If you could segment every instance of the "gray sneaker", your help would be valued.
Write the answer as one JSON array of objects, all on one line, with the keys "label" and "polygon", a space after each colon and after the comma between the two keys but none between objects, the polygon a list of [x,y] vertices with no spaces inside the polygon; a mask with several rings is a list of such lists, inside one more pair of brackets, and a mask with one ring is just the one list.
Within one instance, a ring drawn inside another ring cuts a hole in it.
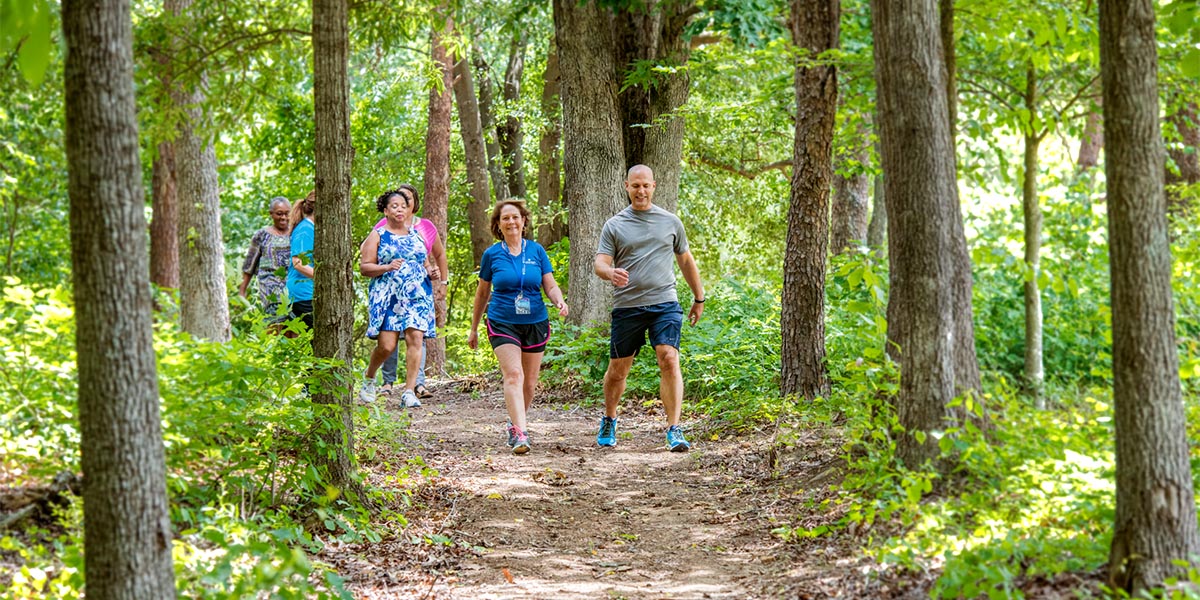
[{"label": "gray sneaker", "polygon": [[378,388],[377,383],[374,379],[364,379],[359,392],[359,398],[362,403],[366,404],[370,404],[374,402],[377,396],[377,392]]},{"label": "gray sneaker", "polygon": [[405,390],[401,397],[401,401],[404,407],[409,408],[421,407],[421,402],[411,390]]}]

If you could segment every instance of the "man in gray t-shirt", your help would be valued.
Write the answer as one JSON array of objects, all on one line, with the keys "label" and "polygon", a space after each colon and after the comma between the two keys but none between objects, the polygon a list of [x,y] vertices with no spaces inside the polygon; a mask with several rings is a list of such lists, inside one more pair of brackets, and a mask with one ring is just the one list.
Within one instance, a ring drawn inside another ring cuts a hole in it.
[{"label": "man in gray t-shirt", "polygon": [[616,446],[616,413],[634,358],[648,336],[656,353],[661,379],[660,392],[668,423],[666,438],[669,449],[674,452],[686,452],[690,447],[679,425],[684,387],[679,360],[679,343],[683,312],[677,298],[673,262],[678,265],[693,294],[688,320],[693,327],[701,317],[705,298],[698,268],[691,254],[681,221],[675,215],[652,204],[655,184],[651,168],[638,164],[629,170],[625,182],[631,205],[609,219],[603,227],[594,263],[595,273],[615,286],[610,335],[610,363],[604,379],[605,415],[601,420],[597,441],[600,446]]}]

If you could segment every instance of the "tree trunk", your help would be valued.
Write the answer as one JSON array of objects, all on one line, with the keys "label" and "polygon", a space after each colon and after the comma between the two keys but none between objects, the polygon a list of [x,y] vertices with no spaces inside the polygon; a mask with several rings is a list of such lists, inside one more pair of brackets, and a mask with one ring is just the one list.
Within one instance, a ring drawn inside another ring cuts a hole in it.
[{"label": "tree trunk", "polygon": [[[686,103],[691,79],[686,69],[681,68],[669,73],[655,73],[653,83],[630,86],[619,93],[618,100],[621,113],[625,169],[637,164],[646,164],[654,170],[656,179],[655,204],[671,212],[677,211],[682,163],[682,152],[685,123],[683,117],[672,114]],[[675,67],[684,67],[690,56],[690,45],[683,40],[683,33],[695,13],[693,0],[685,0],[678,3],[657,3],[650,11],[635,7],[616,13],[615,26],[616,42],[614,46],[618,89],[624,87],[625,71],[634,69],[636,61],[650,61]]]},{"label": "tree trunk", "polygon": [[[876,176],[873,183],[871,215],[868,227],[867,240],[868,246],[874,251],[881,251],[886,248],[887,216],[885,197],[885,188],[884,177],[881,170]],[[882,156],[882,151],[877,136],[875,147],[877,156]],[[880,122],[876,113],[875,123]]]},{"label": "tree trunk", "polygon": [[[834,193],[831,212],[830,239],[830,249],[835,254],[840,254],[844,251],[867,241],[870,179],[862,167],[850,167],[856,172],[848,177],[834,173],[833,178]],[[841,160],[865,166],[869,161],[869,156],[866,131],[861,131],[863,143],[851,156],[842,156]]]},{"label": "tree trunk", "polygon": [[1033,397],[1036,408],[1040,410],[1045,408],[1043,389],[1044,385],[1043,350],[1043,316],[1038,279],[1040,275],[1040,253],[1042,229],[1042,216],[1038,197],[1037,178],[1039,165],[1038,156],[1041,137],[1033,128],[1038,115],[1037,76],[1031,63],[1027,68],[1024,102],[1030,121],[1024,137],[1024,173],[1022,193],[1023,205],[1025,260],[1026,271],[1023,284],[1025,316],[1024,381],[1028,393]]},{"label": "tree trunk", "polygon": [[538,177],[538,207],[543,219],[539,225],[537,239],[545,247],[549,247],[566,235],[563,213],[560,142],[561,138],[562,114],[560,97],[561,81],[559,66],[558,51],[552,38],[543,79],[544,84],[541,100],[541,110],[547,124],[541,133],[539,144]]},{"label": "tree trunk", "polygon": [[[954,197],[950,199],[952,211],[951,234],[954,275],[953,279],[954,327],[954,357],[956,394],[971,392],[978,398],[982,396],[982,384],[975,344],[972,301],[973,295],[973,276],[970,252],[967,246],[957,186],[957,86],[956,79],[957,67],[954,25],[954,0],[939,0],[939,34],[946,67],[946,92],[948,121],[951,141],[950,147],[954,155],[955,173]],[[960,420],[969,416],[964,407],[955,408],[956,416]]]},{"label": "tree trunk", "polygon": [[509,194],[497,132],[493,110],[494,96],[490,68],[478,47],[474,47],[472,51],[473,75],[477,83],[478,99],[477,105],[480,118],[481,130],[487,157],[487,167],[494,196],[497,202],[507,199]]},{"label": "tree trunk", "polygon": [[163,288],[174,289],[179,288],[179,241],[178,236],[179,206],[177,196],[174,148],[172,142],[161,142],[158,146],[158,155],[152,165],[152,219],[150,225],[150,244],[151,282]]},{"label": "tree trunk", "polygon": [[568,320],[576,324],[608,321],[612,297],[611,285],[593,274],[593,261],[603,223],[628,203],[623,184],[624,176],[620,118],[613,60],[612,13],[593,0],[582,4],[572,0],[554,0],[553,7],[561,70],[564,132],[564,193],[568,209],[571,244],[568,287],[572,309]]},{"label": "tree trunk", "polygon": [[[1167,184],[1173,185],[1182,183],[1195,184],[1200,181],[1200,128],[1197,124],[1200,120],[1196,102],[1190,102],[1168,117],[1168,121],[1174,126],[1180,137],[1180,142],[1167,146],[1167,154],[1178,171],[1178,175],[1171,169],[1165,170]],[[1181,215],[1189,209],[1186,199],[1169,190],[1167,196],[1167,210],[1170,215]]]},{"label": "tree trunk", "polygon": [[954,156],[949,129],[944,66],[938,35],[937,7],[933,0],[873,0],[871,4],[880,117],[879,126],[886,191],[890,269],[890,291],[888,305],[889,343],[898,345],[901,380],[897,404],[899,420],[906,432],[897,439],[897,457],[907,466],[914,469],[938,456],[938,446],[930,432],[945,428],[948,415],[947,404],[954,396],[954,318],[952,225],[953,205],[956,194]]},{"label": "tree trunk", "polygon": [[[837,73],[834,65],[808,66],[797,62],[794,83],[797,103],[788,227],[784,265],[782,303],[781,392],[786,396],[801,396],[807,399],[828,395],[830,388],[825,366],[824,321],[825,278],[829,239],[829,197],[832,174],[833,127],[837,108]],[[790,24],[793,42],[806,58],[814,58],[821,53],[839,47],[840,0],[792,0]]]},{"label": "tree trunk", "polygon": [[1100,40],[1109,220],[1116,455],[1116,517],[1109,564],[1110,585],[1133,594],[1162,585],[1166,578],[1185,575],[1186,569],[1172,563],[1176,560],[1191,560],[1200,550],[1186,428],[1186,417],[1179,377],[1163,179],[1164,150],[1159,121],[1155,27],[1155,3],[1149,0],[1105,0],[1100,3]]},{"label": "tree trunk", "polygon": [[169,517],[152,326],[142,180],[135,109],[131,15],[128,1],[86,2],[67,0],[61,5],[65,45],[65,145],[68,164],[69,220],[76,328],[80,441],[83,476],[84,554],[88,599],[108,600],[175,598],[171,526]]},{"label": "tree trunk", "polygon": [[1096,109],[1089,112],[1086,117],[1084,130],[1079,147],[1076,165],[1078,171],[1087,171],[1098,165],[1100,151],[1103,146],[1104,139],[1103,135],[1102,106],[1102,101],[1097,98]]},{"label": "tree trunk", "polygon": [[[196,337],[224,343],[230,339],[230,328],[221,223],[218,173],[210,123],[203,105],[206,100],[207,77],[202,72],[194,82],[173,81],[172,100],[182,113],[175,145],[176,170],[178,179],[179,220],[180,312],[181,328]],[[193,0],[165,0],[164,6],[169,13],[186,18]]]},{"label": "tree trunk", "polygon": [[[447,245],[450,166],[450,145],[453,74],[453,67],[443,40],[453,34],[453,19],[445,17],[444,28],[431,31],[431,59],[442,71],[441,85],[430,87],[428,121],[425,149],[426,153],[423,215],[434,224],[444,245]],[[443,373],[445,369],[445,334],[438,337],[426,340],[427,360],[427,369],[435,373]],[[443,332],[448,318],[448,308],[446,299],[435,302],[436,321],[439,332]],[[438,15],[450,15],[448,6],[443,5],[436,10]],[[442,274],[443,279],[450,280],[449,274]]]},{"label": "tree trunk", "polygon": [[343,382],[356,380],[351,376],[354,303],[353,279],[354,255],[351,228],[351,168],[353,153],[350,136],[348,70],[348,0],[313,0],[313,83],[315,131],[314,158],[316,182],[314,257],[314,358],[337,360],[324,384],[317,387],[313,400],[319,409],[314,427],[324,447],[313,446],[312,452],[322,460],[326,482],[355,503],[364,504],[367,500],[356,474],[351,396],[353,390]]},{"label": "tree trunk", "polygon": [[505,74],[503,96],[508,113],[505,122],[497,127],[497,133],[503,157],[509,196],[527,199],[527,189],[525,179],[522,148],[523,136],[521,121],[514,110],[520,102],[520,91],[524,68],[526,40],[525,33],[521,32],[514,37]]},{"label": "tree trunk", "polygon": [[472,198],[468,205],[468,217],[472,247],[473,265],[478,266],[482,254],[492,242],[489,219],[490,202],[488,185],[487,156],[484,144],[482,124],[471,72],[466,60],[462,58],[453,66],[454,80],[453,89],[459,116],[461,134],[463,141],[469,190]]}]

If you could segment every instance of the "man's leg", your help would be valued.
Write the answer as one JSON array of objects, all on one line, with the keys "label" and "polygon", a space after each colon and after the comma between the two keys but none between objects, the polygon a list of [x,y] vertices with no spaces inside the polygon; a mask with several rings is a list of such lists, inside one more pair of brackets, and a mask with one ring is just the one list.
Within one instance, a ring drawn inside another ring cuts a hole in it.
[{"label": "man's leg", "polygon": [[634,359],[634,355],[623,358],[611,358],[604,379],[603,385],[605,401],[605,415],[611,418],[615,418],[617,414],[617,408],[627,383],[627,377],[631,369]]},{"label": "man's leg", "polygon": [[681,411],[684,386],[679,359],[679,352],[675,347],[664,344],[655,346],[656,356],[660,371],[660,395],[668,421],[668,426],[678,425],[681,417]]},{"label": "man's leg", "polygon": [[421,353],[419,369],[415,384],[419,387],[423,387],[426,382],[426,378],[425,373],[427,357],[427,351],[426,344],[422,341],[421,348]]},{"label": "man's leg", "polygon": [[394,350],[382,364],[382,380],[384,386],[389,386],[397,380],[397,371],[399,347],[398,344]]}]

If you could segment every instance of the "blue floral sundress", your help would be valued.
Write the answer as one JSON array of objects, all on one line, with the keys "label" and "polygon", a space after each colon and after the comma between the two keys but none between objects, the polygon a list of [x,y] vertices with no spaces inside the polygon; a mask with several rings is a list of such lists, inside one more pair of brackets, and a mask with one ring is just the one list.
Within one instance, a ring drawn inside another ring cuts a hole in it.
[{"label": "blue floral sundress", "polygon": [[430,286],[425,285],[428,275],[424,267],[427,251],[421,236],[413,229],[406,235],[396,235],[381,227],[377,259],[377,264],[384,265],[398,258],[404,261],[401,268],[370,279],[368,301],[369,320],[367,334],[369,339],[376,339],[381,331],[392,331],[403,332],[407,329],[417,329],[425,332],[426,337],[434,337],[436,333],[434,301]]}]

